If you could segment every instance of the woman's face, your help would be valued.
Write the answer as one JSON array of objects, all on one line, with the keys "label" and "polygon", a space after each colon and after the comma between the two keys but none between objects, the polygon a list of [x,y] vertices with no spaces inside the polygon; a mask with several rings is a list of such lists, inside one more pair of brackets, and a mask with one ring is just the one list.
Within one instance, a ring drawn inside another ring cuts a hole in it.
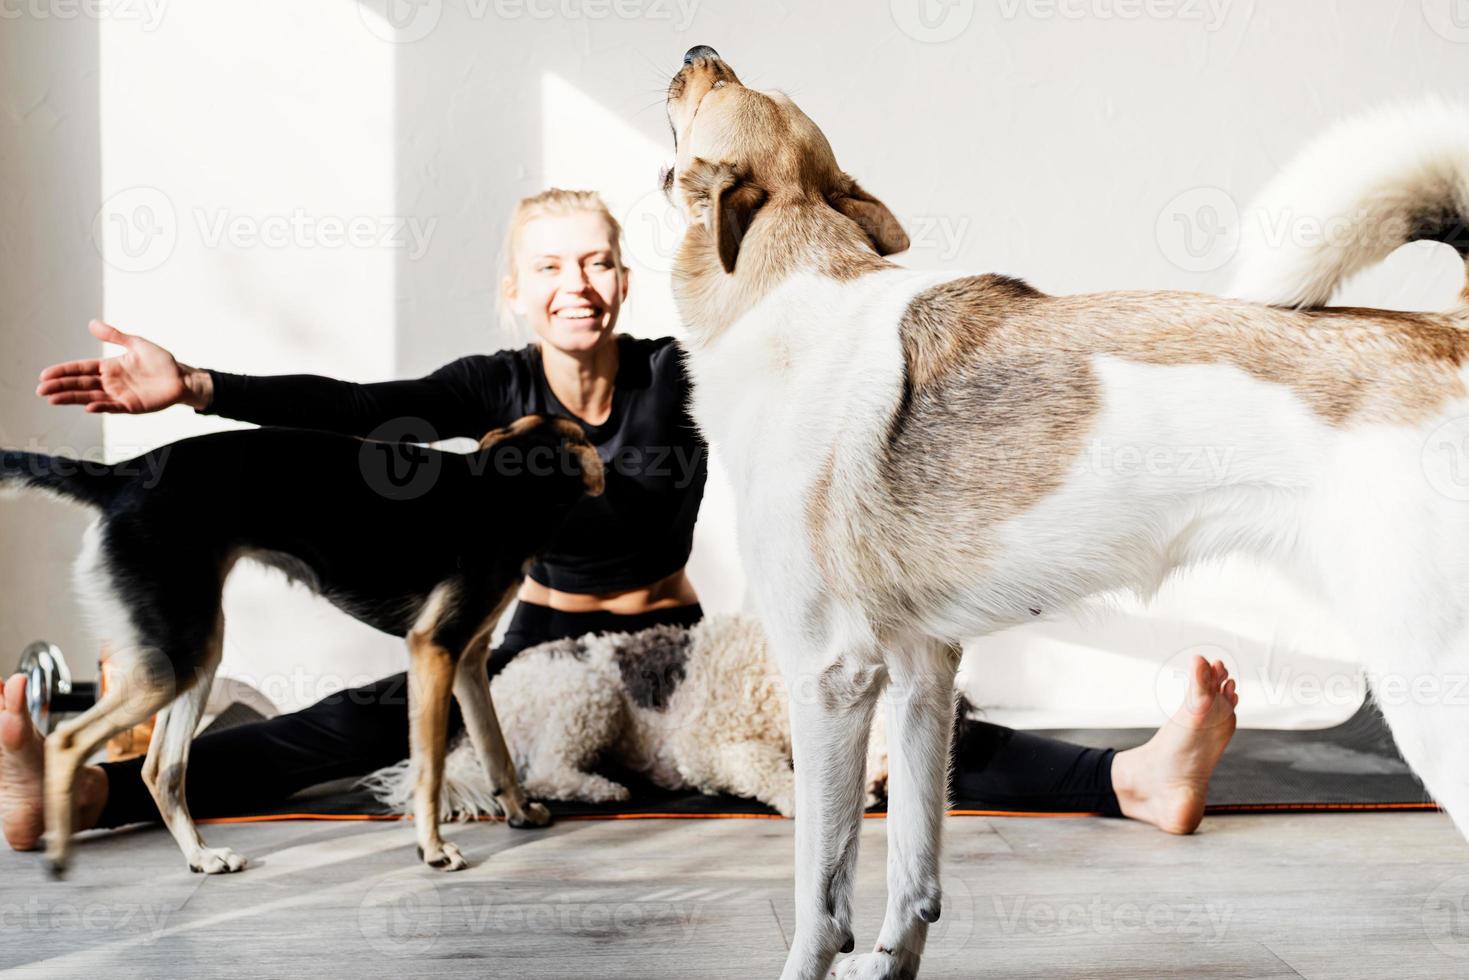
[{"label": "woman's face", "polygon": [[606,219],[597,212],[588,211],[533,219],[522,226],[515,263],[516,277],[505,284],[507,298],[515,312],[529,322],[541,342],[571,354],[594,349],[612,335],[627,288],[626,270],[619,268],[616,248]]}]

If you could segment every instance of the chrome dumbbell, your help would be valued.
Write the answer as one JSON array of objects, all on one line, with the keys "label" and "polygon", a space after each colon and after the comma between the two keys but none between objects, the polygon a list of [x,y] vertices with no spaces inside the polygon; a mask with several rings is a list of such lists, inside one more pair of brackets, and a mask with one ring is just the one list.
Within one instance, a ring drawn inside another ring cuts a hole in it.
[{"label": "chrome dumbbell", "polygon": [[97,693],[97,684],[93,682],[74,682],[61,650],[55,645],[46,641],[36,641],[23,651],[17,670],[28,678],[26,691],[27,709],[37,729],[43,736],[51,733],[61,716],[87,710],[95,704]]}]

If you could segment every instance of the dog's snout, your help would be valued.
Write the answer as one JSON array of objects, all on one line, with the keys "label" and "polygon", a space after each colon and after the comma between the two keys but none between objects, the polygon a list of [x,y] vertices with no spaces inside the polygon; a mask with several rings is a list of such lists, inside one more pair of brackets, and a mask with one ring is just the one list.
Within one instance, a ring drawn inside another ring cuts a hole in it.
[{"label": "dog's snout", "polygon": [[688,50],[684,56],[683,61],[683,65],[691,65],[695,60],[704,59],[718,60],[720,56],[716,50],[707,45],[696,45]]}]

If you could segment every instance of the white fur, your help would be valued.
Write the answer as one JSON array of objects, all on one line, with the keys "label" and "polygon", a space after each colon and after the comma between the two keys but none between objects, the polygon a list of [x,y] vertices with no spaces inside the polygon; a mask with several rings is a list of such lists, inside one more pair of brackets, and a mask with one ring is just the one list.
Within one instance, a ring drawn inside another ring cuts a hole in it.
[{"label": "white fur", "polygon": [[1289,306],[1324,306],[1347,278],[1380,261],[1406,241],[1404,221],[1417,206],[1435,204],[1469,217],[1469,109],[1433,97],[1415,102],[1389,105],[1343,120],[1316,138],[1269,184],[1242,214],[1239,269],[1229,295],[1254,301]]},{"label": "white fur", "polygon": [[[1469,674],[1469,506],[1436,488],[1425,452],[1438,425],[1469,414],[1469,400],[1451,404],[1420,425],[1330,427],[1293,391],[1222,364],[1148,365],[1099,356],[1093,362],[1102,408],[1087,437],[1100,445],[1142,447],[1176,460],[1203,446],[1227,451],[1229,463],[1217,472],[1139,472],[1077,456],[1060,488],[1000,528],[988,554],[934,543],[950,598],[911,609],[879,609],[826,587],[818,563],[855,561],[848,553],[815,554],[808,528],[808,504],[833,450],[832,512],[853,523],[889,490],[875,470],[903,385],[900,312],[935,277],[898,270],[840,282],[809,275],[792,276],[730,327],[690,349],[695,416],[734,479],[742,557],[777,661],[793,691],[792,731],[796,774],[796,928],[785,978],[823,977],[835,951],[850,942],[851,896],[860,803],[860,748],[879,693],[889,682],[920,694],[890,699],[889,903],[876,952],[844,962],[845,975],[902,976],[915,972],[940,895],[937,868],[947,732],[939,723],[952,696],[953,642],[1030,619],[1029,607],[1063,608],[1101,591],[1127,586],[1150,593],[1174,568],[1239,552],[1273,563],[1319,594],[1358,637],[1373,672],[1414,681]],[[1463,201],[1469,149],[1462,113],[1439,106],[1398,121],[1379,116],[1341,128],[1313,147],[1271,194],[1276,207],[1296,198],[1327,222],[1409,229],[1408,213]],[[1469,833],[1469,704],[1418,700],[1382,706],[1408,761],[1465,834]],[[1348,242],[1267,255],[1254,248],[1241,291],[1277,302],[1320,302],[1342,279],[1401,244],[1364,234]],[[1346,161],[1354,167],[1341,182],[1323,181]]]}]

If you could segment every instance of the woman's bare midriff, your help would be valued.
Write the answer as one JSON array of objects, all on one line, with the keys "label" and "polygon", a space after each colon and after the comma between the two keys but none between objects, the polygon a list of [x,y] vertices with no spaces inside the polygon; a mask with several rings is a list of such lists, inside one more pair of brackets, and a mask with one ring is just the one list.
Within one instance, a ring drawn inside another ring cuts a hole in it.
[{"label": "woman's bare midriff", "polygon": [[552,589],[529,578],[525,580],[518,594],[521,601],[571,613],[592,612],[607,612],[622,615],[633,615],[697,603],[698,598],[684,568],[654,583],[634,589],[602,594],[588,594],[564,592]]}]

